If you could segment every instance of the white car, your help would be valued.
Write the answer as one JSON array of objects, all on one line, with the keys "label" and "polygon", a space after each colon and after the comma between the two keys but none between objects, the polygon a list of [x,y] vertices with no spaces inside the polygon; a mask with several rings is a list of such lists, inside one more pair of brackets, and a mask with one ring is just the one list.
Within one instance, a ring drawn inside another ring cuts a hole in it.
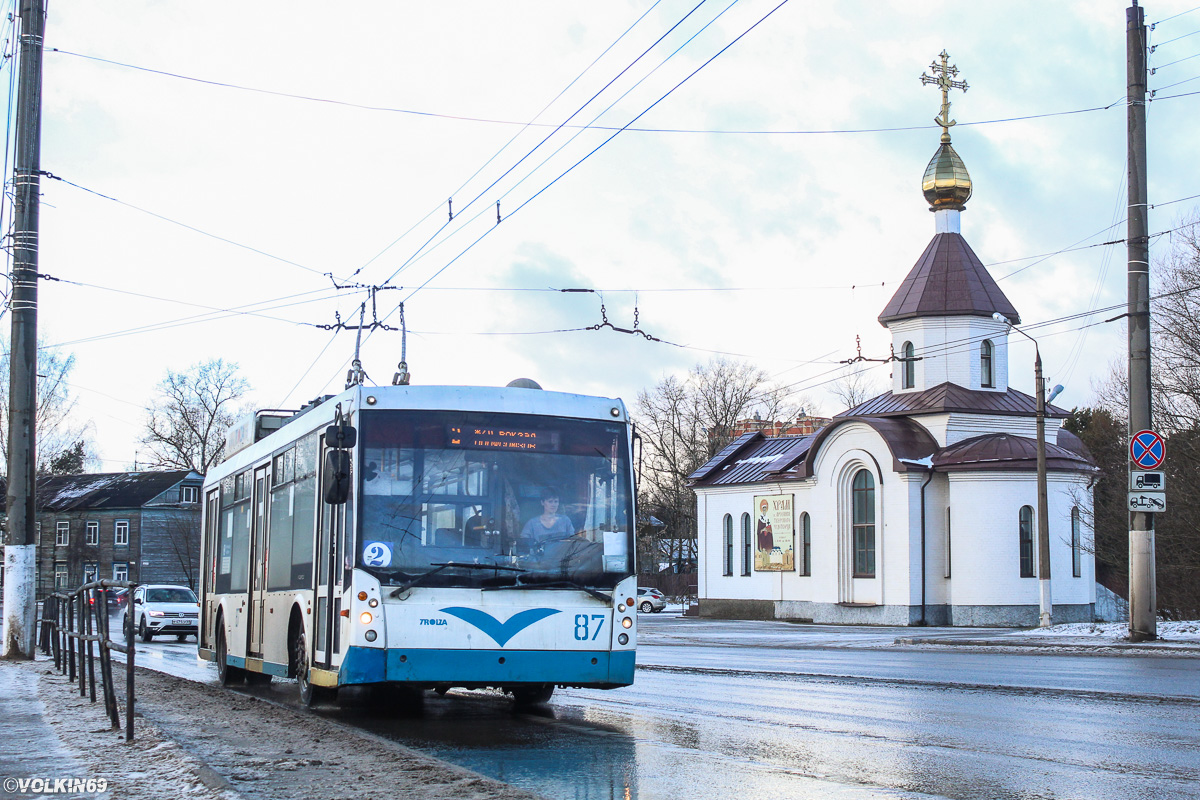
[{"label": "white car", "polygon": [[657,613],[663,611],[665,607],[665,597],[662,592],[655,588],[642,587],[638,587],[637,592],[637,608],[644,613]]},{"label": "white car", "polygon": [[151,642],[156,635],[174,634],[181,643],[188,635],[198,636],[199,603],[195,594],[189,587],[170,585],[146,585],[135,588],[131,604],[126,609],[123,626],[131,613],[138,634],[144,642]]}]

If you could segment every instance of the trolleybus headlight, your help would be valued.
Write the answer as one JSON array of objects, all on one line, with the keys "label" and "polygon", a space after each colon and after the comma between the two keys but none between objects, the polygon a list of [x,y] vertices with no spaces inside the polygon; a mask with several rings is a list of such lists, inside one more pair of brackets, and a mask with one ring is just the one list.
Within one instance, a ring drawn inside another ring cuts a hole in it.
[{"label": "trolleybus headlight", "polygon": [[633,623],[631,617],[624,617],[621,622],[622,626],[627,629],[632,627]]},{"label": "trolleybus headlight", "polygon": [[621,633],[618,637],[618,642],[620,645],[624,645],[628,644],[629,638],[627,634]]},{"label": "trolleybus headlight", "polygon": [[[377,637],[377,633],[373,630],[368,630],[365,634],[365,639],[369,642],[374,642]],[[621,635],[624,636],[624,634]]]},{"label": "trolleybus headlight", "polygon": [[378,606],[379,602],[377,598],[372,598],[368,603],[369,607],[374,608]]},{"label": "trolleybus headlight", "polygon": [[360,616],[360,622],[365,625],[370,624],[373,620],[373,615],[369,611],[364,611]]},{"label": "trolleybus headlight", "polygon": [[617,608],[618,612],[622,613],[626,611],[626,606],[623,604],[618,604]]}]

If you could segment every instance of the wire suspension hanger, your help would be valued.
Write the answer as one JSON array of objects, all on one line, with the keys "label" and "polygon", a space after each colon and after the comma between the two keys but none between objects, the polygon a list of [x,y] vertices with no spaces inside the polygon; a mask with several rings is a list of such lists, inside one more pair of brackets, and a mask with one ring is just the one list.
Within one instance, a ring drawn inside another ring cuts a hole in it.
[{"label": "wire suspension hanger", "polygon": [[923,360],[923,357],[919,356],[906,357],[902,356],[897,356],[894,351],[894,344],[890,345],[890,355],[885,358],[869,358],[862,355],[861,348],[861,337],[856,334],[856,345],[857,355],[849,359],[842,360],[838,363],[849,365],[861,362],[887,363],[892,362],[912,362]]}]

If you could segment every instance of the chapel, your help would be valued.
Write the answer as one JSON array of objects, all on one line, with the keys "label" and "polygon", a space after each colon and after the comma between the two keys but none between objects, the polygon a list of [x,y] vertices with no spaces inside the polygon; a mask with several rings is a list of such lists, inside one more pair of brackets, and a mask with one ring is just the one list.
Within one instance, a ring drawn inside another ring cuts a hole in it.
[{"label": "chapel", "polygon": [[[972,194],[971,176],[951,143],[948,88],[962,88],[944,52],[926,81],[942,88],[941,143],[923,174],[922,189],[934,217],[934,236],[877,319],[890,334],[894,358],[891,390],[835,416],[828,425],[810,435],[768,437],[758,431],[740,435],[688,478],[697,495],[698,601],[700,616],[884,625],[1034,626],[1046,602],[1040,597],[1037,501],[1037,399],[1009,386],[1009,339],[1022,317],[960,233],[960,216]],[[1048,403],[1044,408],[1050,566],[1049,598],[1054,623],[1093,621],[1096,588],[1091,543],[1092,488],[1097,471],[1082,441],[1061,426],[1068,413]]]}]

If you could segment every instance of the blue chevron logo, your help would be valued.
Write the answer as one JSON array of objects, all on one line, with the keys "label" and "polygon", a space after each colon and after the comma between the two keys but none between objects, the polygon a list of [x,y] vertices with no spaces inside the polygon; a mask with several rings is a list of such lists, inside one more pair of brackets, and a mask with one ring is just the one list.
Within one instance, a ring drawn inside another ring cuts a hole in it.
[{"label": "blue chevron logo", "polygon": [[503,623],[489,614],[478,609],[461,607],[447,607],[439,610],[445,613],[452,615],[477,628],[494,640],[502,648],[513,636],[539,621],[560,612],[559,610],[546,608],[528,609],[515,614]]}]

